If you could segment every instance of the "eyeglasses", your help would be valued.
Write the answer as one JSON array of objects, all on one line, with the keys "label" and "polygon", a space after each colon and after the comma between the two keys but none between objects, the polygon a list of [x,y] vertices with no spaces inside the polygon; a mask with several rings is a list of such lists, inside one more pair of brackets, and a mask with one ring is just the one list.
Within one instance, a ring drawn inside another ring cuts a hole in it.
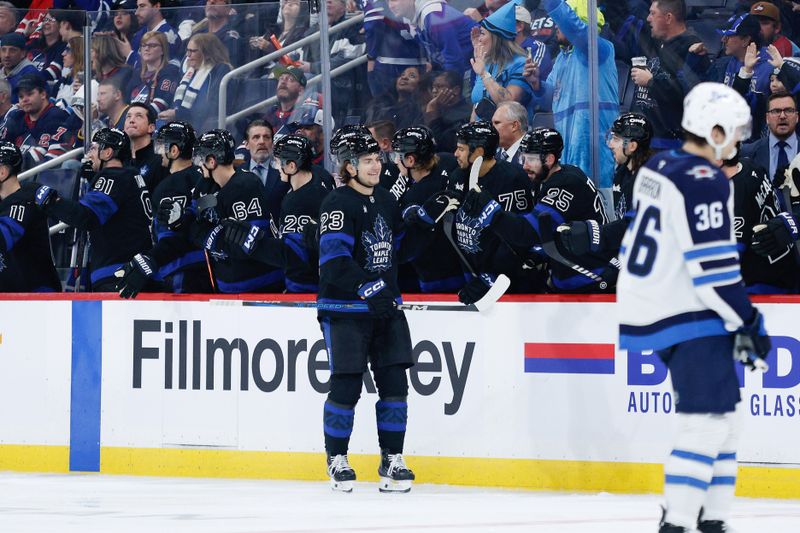
[{"label": "eyeglasses", "polygon": [[140,44],[140,49],[144,50],[148,49],[159,48],[161,47],[161,45],[157,43],[149,43],[145,44]]},{"label": "eyeglasses", "polygon": [[768,114],[774,117],[777,117],[784,113],[787,116],[792,116],[797,114],[798,110],[795,108],[785,108],[781,109],[772,109],[768,111]]},{"label": "eyeglasses", "polygon": [[186,54],[189,55],[201,52],[198,50],[200,49],[195,49],[187,48],[186,50]]}]

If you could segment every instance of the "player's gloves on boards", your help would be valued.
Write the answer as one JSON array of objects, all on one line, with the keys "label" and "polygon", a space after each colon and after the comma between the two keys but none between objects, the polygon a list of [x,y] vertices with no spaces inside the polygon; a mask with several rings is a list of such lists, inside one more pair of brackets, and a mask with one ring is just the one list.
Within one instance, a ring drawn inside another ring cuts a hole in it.
[{"label": "player's gloves on boards", "polygon": [[154,276],[157,270],[157,266],[155,262],[151,257],[141,254],[137,254],[131,261],[115,272],[115,277],[120,278],[115,287],[121,297],[126,299],[135,298],[144,288],[147,284]]},{"label": "player's gloves on boards", "polygon": [[478,219],[481,226],[486,227],[490,226],[497,213],[502,212],[502,208],[498,202],[487,192],[476,186],[467,193],[464,200],[463,209],[467,215]]},{"label": "player's gloves on boards", "polygon": [[771,219],[765,224],[756,225],[753,229],[751,247],[753,251],[763,256],[773,256],[778,255],[786,251],[787,247],[795,243],[798,237],[798,229],[797,222],[792,215],[786,212],[782,212],[777,216]]},{"label": "player's gloves on boards", "polygon": [[179,230],[183,226],[184,210],[182,206],[179,202],[173,202],[163,201],[160,205],[156,215],[157,222],[173,231]]},{"label": "player's gloves on boards", "polygon": [[59,196],[58,191],[46,185],[41,185],[36,189],[35,196],[35,203],[44,210],[46,211],[58,200]]},{"label": "player's gloves on boards", "polygon": [[410,226],[416,225],[431,228],[448,212],[456,209],[460,206],[459,194],[452,191],[446,190],[435,194],[430,198],[424,202],[423,206],[415,205],[411,205],[404,209],[402,214],[404,222]]},{"label": "player's gloves on boards", "polygon": [[575,221],[562,224],[557,227],[557,235],[560,242],[567,251],[574,255],[583,255],[590,252],[596,252],[600,250],[601,246],[601,237],[600,226],[596,220],[587,220],[585,221]]},{"label": "player's gloves on boards", "polygon": [[458,296],[460,302],[466,305],[471,305],[479,301],[490,290],[494,283],[492,277],[484,273],[478,276],[473,278],[459,291]]},{"label": "player's gloves on boards", "polygon": [[357,293],[367,303],[370,313],[376,318],[391,318],[396,313],[396,304],[391,294],[386,290],[387,284],[381,279],[367,282],[358,287]]},{"label": "player's gloves on boards", "polygon": [[247,255],[251,254],[265,234],[264,230],[254,225],[233,219],[226,219],[221,222],[224,229],[223,237],[226,242],[232,245],[240,246]]},{"label": "player's gloves on boards", "polygon": [[752,318],[741,327],[736,333],[734,348],[734,357],[752,370],[758,369],[765,370],[768,368],[764,361],[771,350],[771,341],[765,329],[763,317],[759,311],[755,308]]}]

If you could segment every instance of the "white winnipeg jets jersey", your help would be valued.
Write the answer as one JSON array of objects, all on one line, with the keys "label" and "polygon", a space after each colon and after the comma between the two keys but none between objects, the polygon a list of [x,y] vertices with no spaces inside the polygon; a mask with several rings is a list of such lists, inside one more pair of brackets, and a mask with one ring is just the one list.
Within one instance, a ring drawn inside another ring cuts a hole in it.
[{"label": "white winnipeg jets jersey", "polygon": [[721,171],[704,159],[678,149],[653,156],[639,171],[633,189],[633,206],[635,217],[627,229],[620,252],[622,268],[616,287],[620,321],[620,348],[633,350],[662,349],[687,340],[730,333],[750,319],[753,311],[742,282],[738,253],[733,228],[733,197],[731,184]]}]

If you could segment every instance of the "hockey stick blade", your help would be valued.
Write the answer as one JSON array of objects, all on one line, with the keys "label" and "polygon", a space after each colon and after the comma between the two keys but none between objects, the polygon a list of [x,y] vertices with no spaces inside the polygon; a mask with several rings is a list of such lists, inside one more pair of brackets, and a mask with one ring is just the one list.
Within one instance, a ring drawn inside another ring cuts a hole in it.
[{"label": "hockey stick blade", "polygon": [[467,191],[472,190],[477,188],[478,184],[480,169],[482,165],[483,161],[483,156],[478,156],[472,164],[470,170]]},{"label": "hockey stick blade", "polygon": [[499,274],[494,283],[487,293],[479,300],[475,302],[474,306],[481,312],[484,312],[491,308],[505,293],[510,288],[510,279],[504,274]]},{"label": "hockey stick blade", "polygon": [[563,256],[558,249],[554,240],[554,236],[552,226],[552,216],[547,213],[543,213],[538,216],[540,238],[542,240],[541,244],[542,248],[548,257],[597,282],[601,289],[606,289],[609,283],[601,276],[583,267]]},{"label": "hockey stick blade", "polygon": [[[245,307],[265,307],[288,308],[306,308],[329,311],[368,311],[368,305],[356,303],[350,304],[335,304],[312,302],[288,301],[254,301],[232,300],[210,300],[211,304],[232,306],[237,305]],[[479,312],[477,305],[458,305],[415,303],[404,303],[396,306],[398,310],[405,311],[432,311],[449,312],[454,311],[465,312]]]}]

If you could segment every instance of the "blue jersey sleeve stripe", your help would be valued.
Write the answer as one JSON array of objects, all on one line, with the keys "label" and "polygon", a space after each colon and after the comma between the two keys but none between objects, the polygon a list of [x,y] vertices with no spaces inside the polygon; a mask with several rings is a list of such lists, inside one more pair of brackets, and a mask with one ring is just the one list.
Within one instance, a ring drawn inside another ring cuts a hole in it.
[{"label": "blue jersey sleeve stripe", "polygon": [[537,217],[542,213],[546,213],[551,215],[556,225],[564,223],[565,221],[563,213],[547,205],[543,205],[540,201],[533,210],[532,216]]},{"label": "blue jersey sleeve stripe", "polygon": [[25,232],[24,228],[15,220],[9,217],[5,216],[0,218],[0,236],[2,236],[4,243],[2,250],[7,251],[11,250],[19,239],[21,239]]},{"label": "blue jersey sleeve stripe", "polygon": [[353,237],[345,233],[328,233],[321,236],[320,241],[320,266],[337,257],[352,257],[352,252],[354,245],[354,241]]},{"label": "blue jersey sleeve stripe", "polygon": [[112,216],[117,212],[118,206],[110,196],[95,190],[93,190],[86,193],[80,201],[81,204],[88,208],[97,216],[100,225],[104,225],[108,220]]},{"label": "blue jersey sleeve stripe", "polygon": [[741,279],[740,271],[737,267],[737,269],[726,272],[713,273],[693,278],[693,286],[698,287],[704,285],[720,282],[735,281],[733,280]]},{"label": "blue jersey sleeve stripe", "polygon": [[726,245],[696,248],[684,253],[684,258],[687,260],[695,260],[701,258],[718,255],[729,254],[733,254],[737,253],[737,246],[734,244],[726,244]]},{"label": "blue jersey sleeve stripe", "polygon": [[303,245],[302,240],[303,238],[301,234],[295,233],[291,233],[287,234],[284,234],[283,238],[284,242],[303,262],[308,263],[309,261],[309,256],[307,251]]}]

